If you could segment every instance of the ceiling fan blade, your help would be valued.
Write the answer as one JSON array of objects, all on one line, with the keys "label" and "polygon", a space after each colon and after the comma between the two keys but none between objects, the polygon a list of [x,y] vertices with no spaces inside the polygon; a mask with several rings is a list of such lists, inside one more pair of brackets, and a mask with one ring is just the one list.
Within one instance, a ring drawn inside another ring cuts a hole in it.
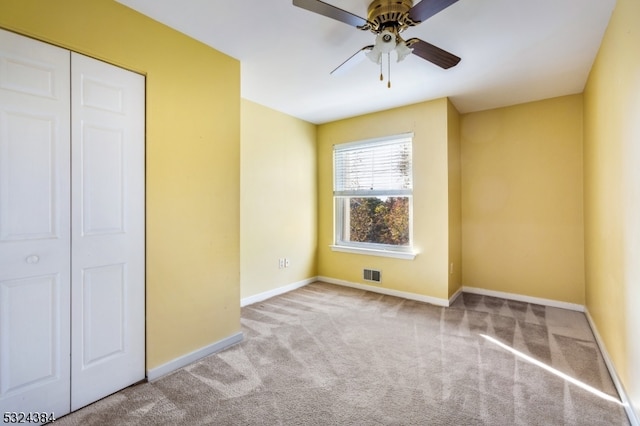
[{"label": "ceiling fan blade", "polygon": [[418,22],[422,22],[434,15],[445,9],[451,5],[457,2],[459,0],[422,0],[410,9],[409,14],[410,19],[417,23]]},{"label": "ceiling fan blade", "polygon": [[450,68],[456,65],[460,62],[461,58],[431,44],[417,38],[414,38],[407,40],[406,45],[414,50],[412,53],[426,60],[431,62],[440,67],[446,69]]},{"label": "ceiling fan blade", "polygon": [[345,23],[352,26],[357,27],[367,26],[368,22],[367,20],[351,13],[319,0],[293,0],[293,5],[319,14]]},{"label": "ceiling fan blade", "polygon": [[375,46],[371,45],[364,47],[358,51],[337,67],[329,74],[334,75],[340,75],[345,73],[361,62],[362,60],[366,58],[366,53],[371,50]]}]

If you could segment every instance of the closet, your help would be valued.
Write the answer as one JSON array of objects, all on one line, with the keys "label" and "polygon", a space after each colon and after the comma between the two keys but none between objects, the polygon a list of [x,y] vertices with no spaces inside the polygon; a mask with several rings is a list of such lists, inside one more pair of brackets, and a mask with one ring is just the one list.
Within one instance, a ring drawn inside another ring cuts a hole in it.
[{"label": "closet", "polygon": [[57,418],[143,379],[145,375],[144,294],[145,290],[144,145],[144,77],[100,61],[0,29],[0,412],[51,412]]}]

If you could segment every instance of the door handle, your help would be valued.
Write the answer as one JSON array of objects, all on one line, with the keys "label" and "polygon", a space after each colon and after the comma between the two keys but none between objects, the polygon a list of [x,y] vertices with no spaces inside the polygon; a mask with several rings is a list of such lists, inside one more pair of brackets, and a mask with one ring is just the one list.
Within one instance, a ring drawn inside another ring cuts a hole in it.
[{"label": "door handle", "polygon": [[29,255],[31,256],[27,256],[25,260],[27,264],[36,264],[40,261],[39,256],[35,255]]}]

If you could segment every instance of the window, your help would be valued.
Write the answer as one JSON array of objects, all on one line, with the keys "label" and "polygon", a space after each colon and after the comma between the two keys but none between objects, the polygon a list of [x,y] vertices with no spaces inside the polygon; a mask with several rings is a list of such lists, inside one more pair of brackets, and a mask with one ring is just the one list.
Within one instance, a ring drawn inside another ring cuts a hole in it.
[{"label": "window", "polygon": [[390,137],[343,144],[334,146],[334,171],[335,243],[332,247],[334,250],[373,254],[404,258],[413,258],[412,241],[412,142],[413,134],[403,134]]}]

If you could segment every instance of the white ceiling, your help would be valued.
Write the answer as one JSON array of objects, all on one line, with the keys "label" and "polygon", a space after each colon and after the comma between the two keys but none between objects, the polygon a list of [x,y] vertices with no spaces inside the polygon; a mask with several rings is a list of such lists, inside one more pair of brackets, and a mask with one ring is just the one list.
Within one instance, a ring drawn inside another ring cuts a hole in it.
[{"label": "white ceiling", "polygon": [[[412,54],[402,62],[391,64],[391,89],[379,80],[380,67],[366,59],[340,75],[329,75],[331,71],[364,46],[374,44],[374,34],[294,6],[290,0],[116,0],[241,61],[241,97],[293,116],[318,124],[361,114],[448,96],[460,112],[464,113],[582,92],[589,72],[615,4],[615,0],[461,0],[416,27],[409,28],[402,34],[405,39],[418,37],[461,57],[462,61],[454,68],[443,70]],[[370,0],[324,0],[326,2],[365,18]]]}]

